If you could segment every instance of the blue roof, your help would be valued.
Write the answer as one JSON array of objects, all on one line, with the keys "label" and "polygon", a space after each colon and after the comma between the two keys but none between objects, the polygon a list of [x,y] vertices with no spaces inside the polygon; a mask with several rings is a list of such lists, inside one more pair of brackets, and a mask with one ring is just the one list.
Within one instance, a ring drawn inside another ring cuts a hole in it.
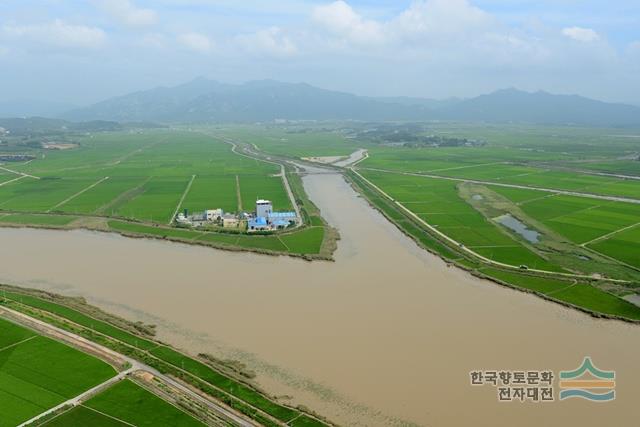
[{"label": "blue roof", "polygon": [[289,225],[289,221],[283,220],[275,220],[274,222],[273,220],[273,225],[278,226],[287,226]]},{"label": "blue roof", "polygon": [[267,219],[264,217],[257,217],[254,219],[249,221],[249,227],[262,226],[267,226]]},{"label": "blue roof", "polygon": [[295,212],[273,212],[269,213],[269,218],[294,218],[297,216]]}]

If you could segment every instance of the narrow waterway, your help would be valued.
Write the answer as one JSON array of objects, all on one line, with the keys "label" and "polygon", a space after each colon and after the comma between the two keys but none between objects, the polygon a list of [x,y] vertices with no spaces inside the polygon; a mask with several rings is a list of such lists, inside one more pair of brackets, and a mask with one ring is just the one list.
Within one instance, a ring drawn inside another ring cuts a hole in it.
[{"label": "narrow waterway", "polygon": [[[126,317],[158,324],[159,337],[195,353],[205,352],[241,360],[258,373],[257,381],[273,394],[294,396],[293,403],[302,403],[344,425],[405,425],[409,423],[433,426],[568,426],[637,425],[636,387],[640,386],[640,326],[596,319],[549,302],[478,279],[445,264],[440,259],[421,250],[360,198],[338,174],[305,176],[305,187],[328,221],[339,229],[342,237],[334,262],[307,262],[297,259],[228,252],[153,240],[128,239],[114,235],[80,231],[66,232],[20,229],[0,229],[0,281],[84,296],[91,302]],[[470,387],[469,371],[476,369],[515,370],[575,370],[585,356],[591,356],[597,368],[616,371],[617,397],[614,402],[598,403],[576,400],[540,404],[515,402],[498,404],[494,387]]]}]

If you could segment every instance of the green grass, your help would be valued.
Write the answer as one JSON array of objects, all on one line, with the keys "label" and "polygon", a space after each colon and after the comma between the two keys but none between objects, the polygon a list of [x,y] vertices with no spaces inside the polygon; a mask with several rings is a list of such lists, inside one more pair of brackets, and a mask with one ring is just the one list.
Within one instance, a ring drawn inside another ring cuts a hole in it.
[{"label": "green grass", "polygon": [[[222,374],[203,363],[185,355],[171,348],[164,346],[160,346],[156,343],[125,332],[118,328],[104,322],[97,321],[74,309],[35,297],[6,291],[6,296],[12,300],[19,301],[27,305],[47,311],[73,321],[90,329],[98,331],[117,340],[136,346],[144,350],[149,350],[150,354],[165,362],[178,368],[182,368],[212,385],[224,390],[234,396],[261,409],[267,413],[283,421],[288,421],[298,416],[298,411],[282,406],[268,399],[260,393]],[[304,419],[305,425],[320,426],[324,424],[302,415],[299,419]],[[15,335],[15,340],[21,335]]]},{"label": "green grass", "polygon": [[197,176],[193,183],[189,192],[182,205],[183,210],[185,207],[190,212],[200,212],[209,209],[221,208],[226,212],[236,212],[237,208],[236,181],[235,176]]},{"label": "green grass", "polygon": [[168,347],[161,346],[150,351],[152,354],[170,363],[187,371],[213,385],[250,404],[283,421],[287,421],[293,418],[297,415],[297,411],[279,405],[267,399],[252,389],[233,380],[219,373],[203,363],[188,357]]},{"label": "green grass", "polygon": [[101,393],[86,402],[85,406],[94,409],[111,416],[137,426],[166,426],[187,427],[204,426],[202,423],[129,380],[123,380]]},{"label": "green grass", "polygon": [[183,229],[163,227],[157,227],[149,225],[114,220],[110,220],[108,223],[110,229],[122,232],[149,235],[160,237],[170,237],[190,240],[195,238],[201,234],[200,232]]},{"label": "green grass", "polygon": [[[42,179],[28,178],[0,187],[0,211],[12,211],[10,215],[0,215],[0,224],[9,223],[61,226],[68,225],[77,217],[38,215],[33,214],[61,211],[69,214],[96,215],[113,217],[108,223],[111,230],[131,233],[215,243],[249,249],[266,250],[287,253],[287,246],[276,237],[216,235],[167,227],[178,207],[194,212],[220,208],[227,212],[238,212],[238,179],[240,186],[240,196],[243,210],[253,212],[257,198],[270,199],[278,211],[292,210],[291,202],[287,194],[277,165],[237,155],[231,151],[231,146],[214,137],[195,132],[155,130],[138,133],[121,132],[101,133],[79,138],[79,148],[62,152],[44,152],[28,165],[16,165],[17,168]],[[321,242],[317,238],[323,234],[320,229],[285,238],[292,245],[291,254],[318,254]],[[314,226],[325,226],[317,215],[312,217]],[[192,184],[187,192],[189,182],[195,175]],[[131,223],[116,220],[127,218]]]},{"label": "green grass", "polygon": [[24,294],[3,291],[2,295],[8,298],[39,309],[47,311],[104,334],[115,338],[126,343],[142,349],[149,349],[158,345],[156,343],[144,339],[114,326],[106,322],[95,319],[69,307],[28,295]]},{"label": "green grass", "polygon": [[580,284],[552,294],[552,296],[557,299],[571,303],[577,306],[582,307],[601,313],[619,316],[631,319],[640,320],[640,307],[599,289],[588,285]]},{"label": "green grass", "polygon": [[589,248],[638,268],[640,268],[640,225],[613,235],[605,240],[598,241],[588,245]]},{"label": "green grass", "polygon": [[106,415],[103,415],[93,410],[83,406],[77,406],[43,424],[43,426],[50,427],[123,427],[128,425]]},{"label": "green grass", "polygon": [[[70,347],[42,336],[36,335],[32,338],[10,347],[0,350],[0,419],[0,426],[13,426],[33,417],[105,381],[115,375],[115,370],[104,362]],[[14,338],[28,334],[20,327],[0,319],[0,329]]]},{"label": "green grass", "polygon": [[517,240],[504,233],[495,222],[485,217],[459,196],[456,182],[430,178],[369,171],[362,171],[362,175],[378,186],[395,200],[443,233],[480,254],[496,261],[516,266],[525,265],[551,271],[562,271],[562,269],[526,247]]},{"label": "green grass", "polygon": [[616,296],[588,284],[571,282],[550,278],[507,272],[491,268],[482,268],[481,272],[486,275],[514,285],[514,286],[531,290],[538,292],[558,300],[563,301],[594,312],[617,316],[640,321],[640,307],[639,307]]},{"label": "green grass", "polygon": [[61,226],[67,225],[77,219],[77,217],[65,215],[48,215],[26,214],[13,214],[11,215],[0,216],[0,223],[7,223],[27,225],[38,225]]},{"label": "green grass", "polygon": [[281,235],[280,239],[287,248],[289,252],[303,254],[314,254],[319,253],[324,237],[324,227],[311,227],[302,230],[302,231]]}]

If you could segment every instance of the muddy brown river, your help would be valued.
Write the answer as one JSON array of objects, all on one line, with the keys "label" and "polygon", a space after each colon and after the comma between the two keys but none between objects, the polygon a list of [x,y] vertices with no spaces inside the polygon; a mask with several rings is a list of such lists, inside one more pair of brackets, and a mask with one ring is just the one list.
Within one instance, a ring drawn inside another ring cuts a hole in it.
[{"label": "muddy brown river", "polygon": [[[423,251],[372,209],[337,175],[311,175],[303,179],[308,192],[329,222],[340,230],[341,235],[335,263],[237,253],[159,241],[131,239],[109,234],[80,231],[67,232],[23,229],[0,229],[0,281],[82,296],[105,309],[127,317],[157,324],[160,338],[195,353],[205,352],[241,360],[258,373],[257,382],[273,394],[290,397],[292,403],[302,403],[343,425],[504,426],[628,426],[637,425],[640,378],[640,326],[616,321],[599,320],[530,295],[480,280]],[[497,390],[490,386],[470,387],[469,370],[574,370],[585,356],[591,356],[597,368],[616,371],[616,400],[600,404],[579,399],[557,401],[549,403],[497,402]]]}]

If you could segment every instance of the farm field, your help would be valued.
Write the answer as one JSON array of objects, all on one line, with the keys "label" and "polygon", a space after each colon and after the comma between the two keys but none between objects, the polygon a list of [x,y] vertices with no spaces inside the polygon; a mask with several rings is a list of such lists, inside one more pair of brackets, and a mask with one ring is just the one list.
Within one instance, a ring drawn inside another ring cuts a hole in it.
[{"label": "farm field", "polygon": [[519,206],[530,216],[542,222],[560,234],[568,238],[575,243],[582,244],[610,233],[640,222],[640,205],[620,202],[613,202],[577,197],[557,195],[540,199],[521,202]]},{"label": "farm field", "polygon": [[[215,137],[189,131],[155,131],[99,133],[80,137],[79,147],[71,150],[38,152],[34,162],[11,164],[12,170],[32,175],[0,187],[0,223],[42,226],[67,226],[80,217],[104,217],[124,219],[138,224],[127,225],[124,221],[107,221],[113,230],[192,240],[201,236],[200,241],[230,243],[228,236],[222,235],[218,238],[208,233],[188,232],[182,229],[156,229],[152,226],[169,226],[178,211],[200,212],[209,209],[222,208],[225,212],[252,211],[257,199],[271,199],[275,209],[281,211],[293,209],[280,174],[280,166],[233,153],[230,145]],[[232,243],[240,248],[273,251],[285,253],[289,251],[280,239],[244,236],[240,238],[236,236]],[[312,239],[299,245],[293,240],[291,253],[302,254],[300,247],[308,248],[311,254],[318,254],[317,232],[303,233]],[[80,221],[80,226],[100,222]],[[0,177],[17,175],[4,171]],[[313,225],[325,226],[321,221]],[[305,191],[299,185],[298,192]]]},{"label": "farm field", "polygon": [[81,141],[81,147],[68,151],[47,153],[45,157],[28,164],[16,165],[14,169],[30,174],[41,179],[28,178],[0,187],[0,208],[7,211],[36,212],[62,211],[67,213],[112,215],[165,224],[172,216],[192,176],[196,176],[191,194],[186,195],[183,207],[192,210],[221,207],[232,212],[237,211],[235,176],[247,179],[246,192],[254,197],[271,198],[281,203],[287,199],[280,179],[266,179],[280,171],[277,166],[233,154],[228,145],[205,135],[186,132],[155,132],[147,134],[97,134]]},{"label": "farm field", "polygon": [[588,247],[613,258],[640,269],[640,227],[636,226],[611,236],[611,237],[587,245]]},{"label": "farm field", "polygon": [[129,425],[142,426],[191,427],[204,426],[204,424],[172,405],[156,396],[130,380],[122,380],[82,404],[43,424],[48,427],[67,426],[71,427],[98,426],[125,426]]},{"label": "farm field", "polygon": [[15,426],[107,380],[115,375],[115,370],[107,364],[91,356],[4,320],[0,318],[0,328],[3,332],[0,338],[0,415],[0,426]]},{"label": "farm field", "polygon": [[348,139],[337,131],[328,131],[324,129],[309,128],[305,127],[301,129],[270,126],[253,126],[227,125],[220,128],[215,128],[216,132],[230,138],[256,145],[260,150],[277,155],[292,157],[347,156],[361,147],[362,143]]},{"label": "farm field", "polygon": [[[260,409],[284,422],[296,419],[289,425],[298,426],[321,426],[325,424],[310,417],[298,410],[281,405],[269,399],[265,395],[200,361],[163,344],[130,333],[107,322],[96,319],[85,314],[80,310],[49,300],[53,296],[49,293],[46,300],[40,297],[29,293],[17,292],[12,289],[2,291],[14,309],[20,309],[20,305],[13,303],[16,302],[51,313],[81,325],[91,331],[95,331],[144,351],[139,353],[145,363],[151,363],[155,367],[163,372],[173,372],[167,369],[168,364],[185,370],[200,379]],[[19,331],[13,333],[7,341],[21,339],[23,335]],[[156,362],[149,361],[148,355],[156,356]],[[76,416],[82,419],[90,415],[83,413]],[[249,408],[251,416],[255,409]],[[222,400],[229,404],[230,401]]]},{"label": "farm field", "polygon": [[428,178],[367,171],[362,171],[363,176],[371,181],[396,200],[428,223],[436,227],[440,231],[469,248],[493,260],[513,265],[523,265],[553,271],[561,271],[561,269],[526,247],[519,242],[500,230],[496,224],[490,221],[459,197],[455,182]]},{"label": "farm field", "polygon": [[558,300],[601,313],[620,316],[631,319],[640,319],[640,307],[637,306],[597,288],[583,283],[577,283],[507,272],[490,268],[481,269],[481,271],[489,276],[514,285],[540,293]]},{"label": "farm field", "polygon": [[[520,288],[529,289],[590,311],[634,319],[639,319],[640,309],[620,297],[636,291],[640,259],[640,204],[561,194],[533,189],[496,186],[491,183],[517,185],[640,199],[640,181],[580,172],[582,165],[605,163],[608,173],[633,169],[634,163],[629,161],[630,153],[637,153],[637,141],[629,138],[615,138],[611,130],[595,129],[446,124],[432,124],[433,134],[469,138],[473,141],[484,141],[473,146],[377,145],[368,147],[369,157],[357,165],[356,171],[394,199],[390,201],[352,172],[348,174],[363,194],[405,232],[426,248],[435,251],[449,261]],[[511,266],[512,271],[498,270],[479,258],[469,257],[452,244],[434,244],[434,234],[401,209],[396,203],[478,255]],[[498,219],[507,213],[524,227],[537,233],[537,241],[528,241],[520,233],[499,224]],[[600,277],[621,279],[627,284],[597,283]],[[546,275],[519,272],[524,268],[548,271]]]}]

